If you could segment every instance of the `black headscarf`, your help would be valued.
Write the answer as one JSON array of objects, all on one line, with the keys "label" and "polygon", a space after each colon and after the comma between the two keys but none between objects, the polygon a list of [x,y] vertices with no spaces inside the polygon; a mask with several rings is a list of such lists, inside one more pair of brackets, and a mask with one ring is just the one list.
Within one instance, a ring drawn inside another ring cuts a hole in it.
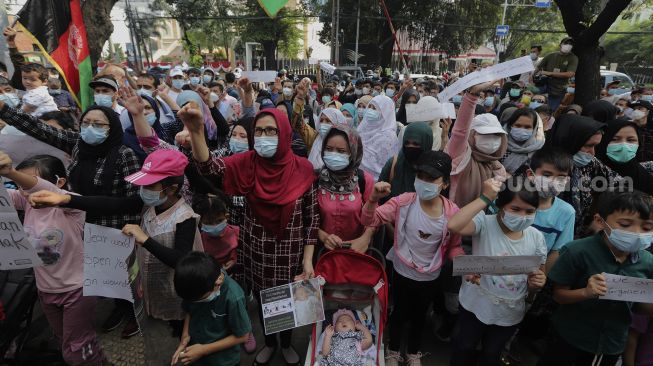
[{"label": "black headscarf", "polygon": [[[127,112],[122,112],[124,113],[121,118],[129,118],[129,126],[124,131],[123,144],[131,148],[135,153],[142,164],[147,156],[147,154],[142,148],[138,140],[133,123],[133,117]],[[156,121],[152,126],[158,138],[169,143],[174,143],[167,135],[160,122],[160,110],[155,100],[147,95],[140,95],[144,100],[149,103],[154,111],[156,117]]]},{"label": "black headscarf", "polygon": [[585,116],[590,117],[597,121],[605,123],[609,121],[615,120],[616,116],[619,111],[619,109],[611,103],[607,101],[603,100],[596,100],[590,102],[586,104],[582,111],[582,115]]},{"label": "black headscarf", "polygon": [[415,96],[417,101],[419,102],[420,96],[417,90],[413,89],[408,89],[404,91],[404,92],[401,98],[400,106],[398,111],[396,115],[396,120],[404,124],[407,124],[406,119],[407,119],[406,114],[406,105],[408,100],[411,96]]},{"label": "black headscarf", "polygon": [[593,135],[605,128],[605,124],[594,120],[590,117],[580,116],[572,114],[563,114],[560,118],[547,133],[545,146],[555,146],[563,149],[572,155],[578,152]]},{"label": "black headscarf", "polygon": [[[254,148],[254,130],[253,132],[254,124],[254,117],[245,117],[237,120],[233,125],[230,132],[233,132],[233,130],[236,126],[240,126],[244,128],[247,133],[247,137],[249,146],[249,150]],[[229,137],[231,138],[231,133]]]},{"label": "black headscarf", "polygon": [[[80,117],[81,122],[87,113],[94,110],[99,110],[107,117],[110,127],[107,139],[99,145],[89,145],[81,139],[81,134],[77,144],[79,151],[77,158],[77,162],[70,172],[69,177],[72,190],[83,195],[110,195],[113,184],[113,177],[116,169],[115,165],[119,155],[119,150],[123,143],[123,131],[118,115],[113,109],[106,107],[94,105],[88,108]],[[99,167],[97,159],[105,159],[103,167],[103,171],[101,179],[102,183],[102,192],[98,192],[94,185],[94,181],[95,173]]]},{"label": "black headscarf", "polygon": [[605,133],[601,142],[596,148],[596,157],[602,161],[606,165],[623,177],[628,177],[632,178],[635,189],[640,190],[649,194],[653,194],[653,176],[645,168],[641,166],[636,157],[629,161],[624,163],[616,162],[611,159],[607,156],[607,147],[617,133],[624,127],[633,127],[637,134],[640,144],[636,156],[637,156],[643,147],[641,144],[642,139],[638,125],[634,122],[623,119],[608,121]]}]

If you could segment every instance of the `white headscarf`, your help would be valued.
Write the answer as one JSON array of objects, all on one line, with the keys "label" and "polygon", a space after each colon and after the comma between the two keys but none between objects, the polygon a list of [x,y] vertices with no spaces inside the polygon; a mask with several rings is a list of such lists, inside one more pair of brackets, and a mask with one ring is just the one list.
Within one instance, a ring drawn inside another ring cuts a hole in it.
[{"label": "white headscarf", "polygon": [[[395,113],[395,109],[393,100],[386,96],[380,95],[373,98],[368,105],[366,110],[366,114],[358,127],[358,131],[361,137],[364,151],[361,169],[371,174],[377,180],[385,163],[396,153],[399,145],[396,131],[397,127]],[[380,114],[381,121],[372,123],[367,120],[367,111],[370,107],[372,104]]]},{"label": "white headscarf", "polygon": [[[318,132],[318,136],[314,141],[308,158],[316,171],[322,168],[324,164],[321,155],[322,155],[323,137],[319,133],[321,124],[320,125],[319,118],[315,120],[315,127]],[[347,124],[345,116],[343,115],[341,111],[335,108],[330,107],[323,110],[320,116],[324,115],[331,121],[333,125]]]}]

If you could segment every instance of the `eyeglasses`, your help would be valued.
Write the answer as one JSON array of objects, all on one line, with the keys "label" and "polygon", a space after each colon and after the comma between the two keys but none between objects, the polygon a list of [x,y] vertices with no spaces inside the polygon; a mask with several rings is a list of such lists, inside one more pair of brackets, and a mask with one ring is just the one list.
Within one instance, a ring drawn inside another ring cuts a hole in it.
[{"label": "eyeglasses", "polygon": [[545,100],[539,99],[532,99],[531,102],[534,102],[545,103]]},{"label": "eyeglasses", "polygon": [[262,128],[256,127],[254,130],[254,136],[259,137],[263,135],[268,136],[277,136],[279,131],[278,129],[274,127],[270,127]]},{"label": "eyeglasses", "polygon": [[110,126],[109,124],[101,122],[102,121],[82,121],[81,123],[81,127],[87,127],[92,126],[93,128],[104,129],[108,130]]}]

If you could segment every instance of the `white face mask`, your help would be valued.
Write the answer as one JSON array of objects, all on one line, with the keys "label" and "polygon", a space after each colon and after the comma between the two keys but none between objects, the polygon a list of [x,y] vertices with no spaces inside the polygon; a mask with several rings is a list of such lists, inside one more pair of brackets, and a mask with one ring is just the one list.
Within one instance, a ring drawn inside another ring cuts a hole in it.
[{"label": "white face mask", "polygon": [[562,44],[560,48],[561,52],[566,54],[571,52],[573,47],[572,45],[568,44]]},{"label": "white face mask", "polygon": [[633,110],[631,113],[631,118],[634,120],[638,120],[643,118],[646,117],[646,112],[639,110]]},{"label": "white face mask", "polygon": [[488,154],[493,154],[498,150],[501,145],[501,140],[502,140],[500,136],[492,135],[487,135],[475,134],[475,144],[477,149],[483,153]]}]

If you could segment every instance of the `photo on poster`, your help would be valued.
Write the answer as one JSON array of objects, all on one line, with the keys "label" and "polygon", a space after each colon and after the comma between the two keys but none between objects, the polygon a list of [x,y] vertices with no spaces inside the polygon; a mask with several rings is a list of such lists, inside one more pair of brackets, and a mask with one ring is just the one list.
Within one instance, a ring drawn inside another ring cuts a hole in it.
[{"label": "photo on poster", "polygon": [[265,334],[270,334],[293,328],[315,323],[324,320],[324,309],[322,299],[322,292],[317,278],[305,281],[301,281],[264,290],[261,291],[261,304],[264,322]]}]

